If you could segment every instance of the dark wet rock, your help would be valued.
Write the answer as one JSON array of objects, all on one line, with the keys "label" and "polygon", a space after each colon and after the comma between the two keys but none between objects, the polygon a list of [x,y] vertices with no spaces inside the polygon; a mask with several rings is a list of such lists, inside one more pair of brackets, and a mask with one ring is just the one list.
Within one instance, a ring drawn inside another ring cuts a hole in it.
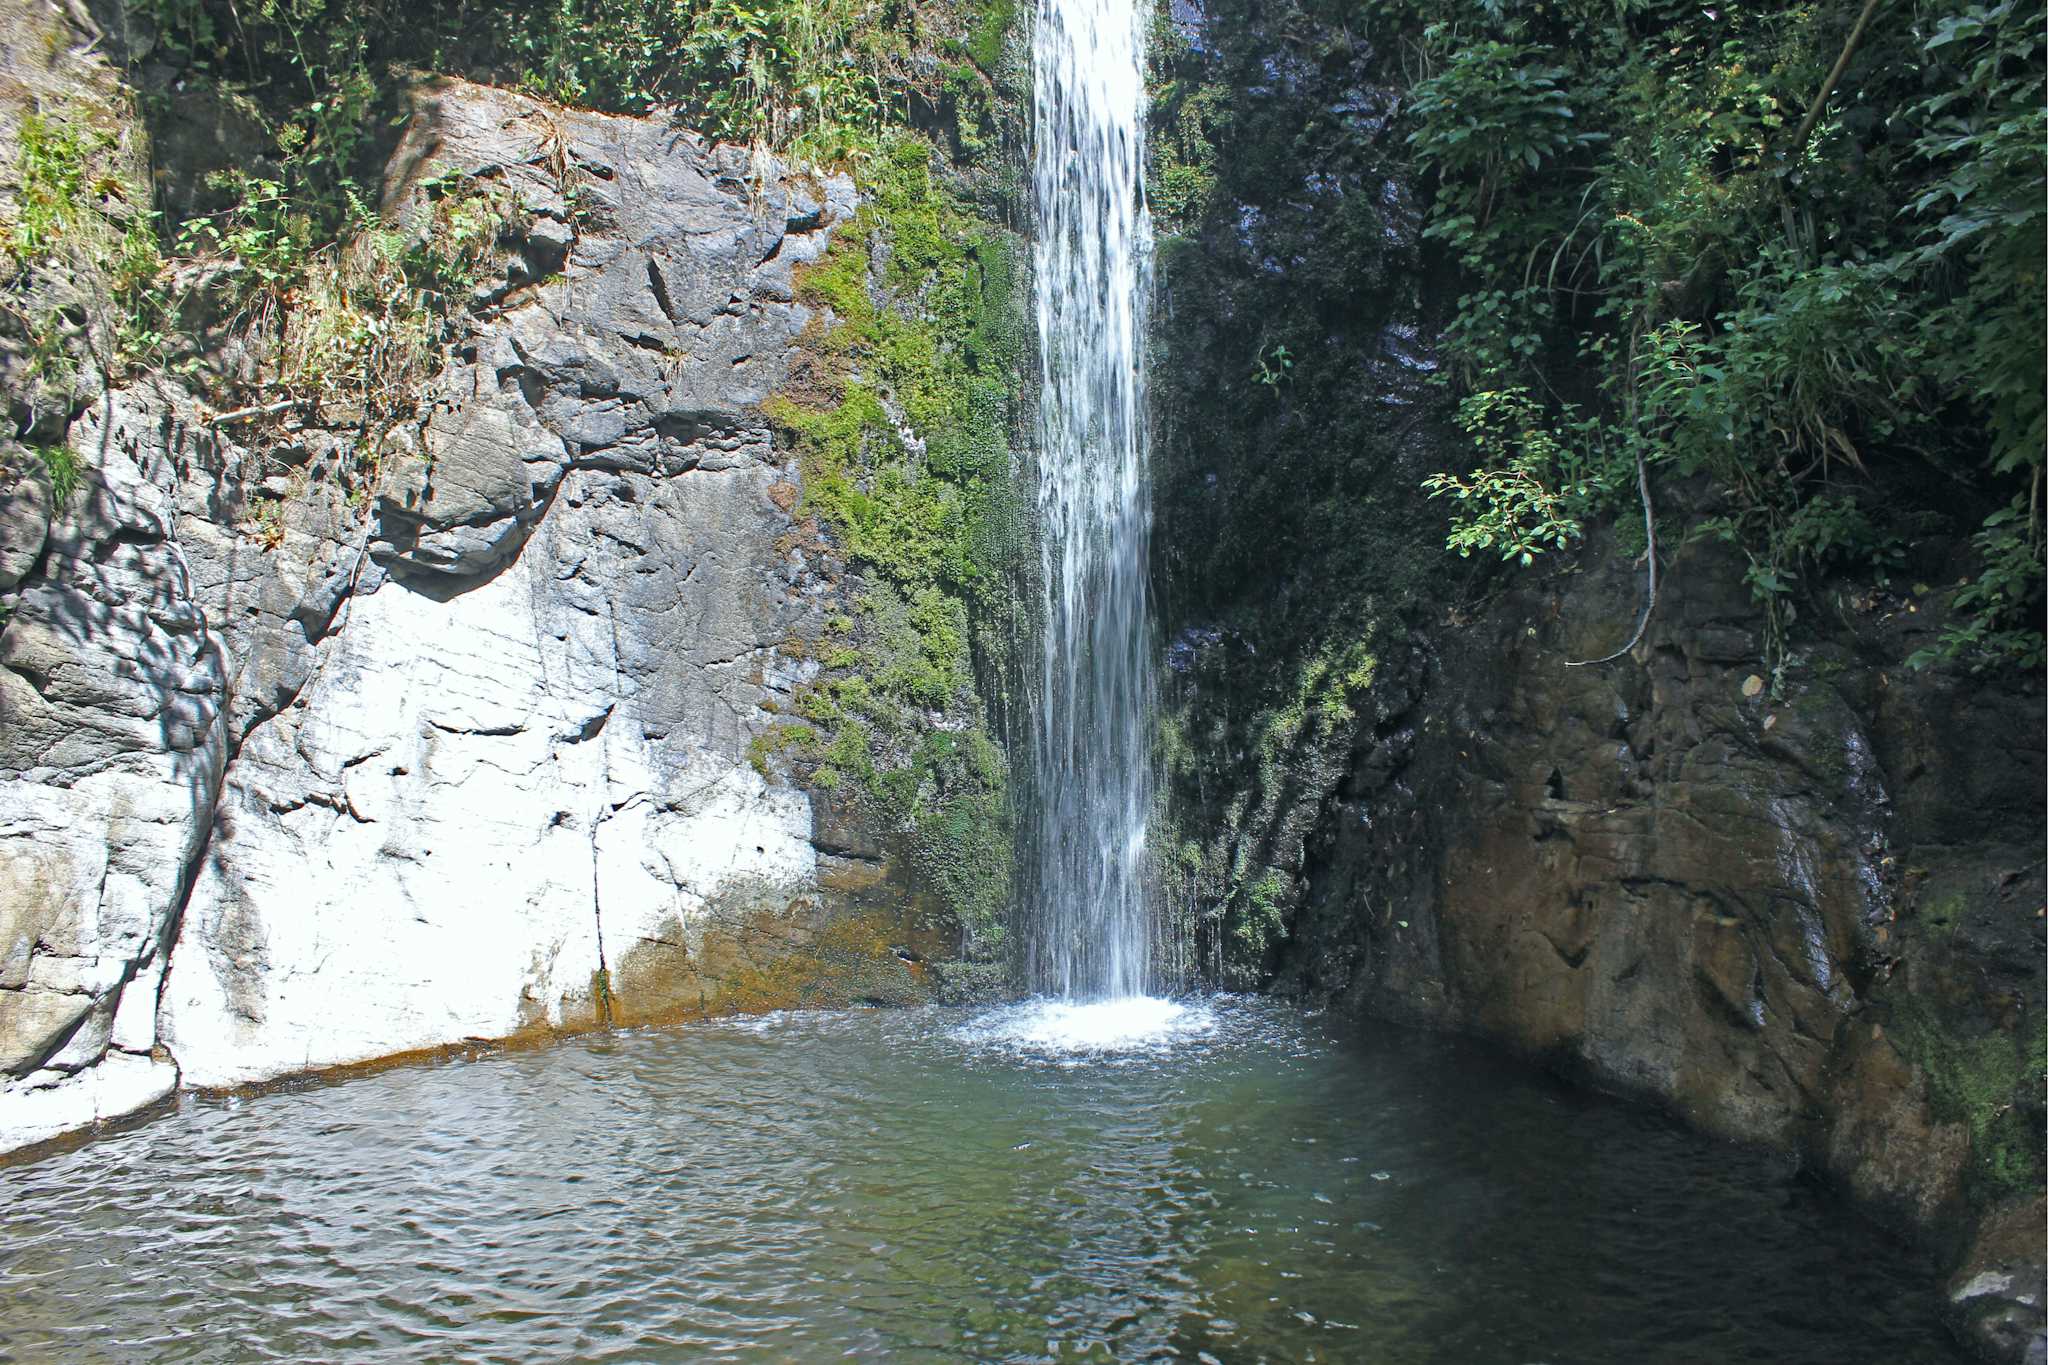
[{"label": "dark wet rock", "polygon": [[2048,1277],[2043,1268],[2044,1229],[2048,1229],[2048,1205],[2038,1198],[2018,1204],[1986,1223],[1945,1288],[1948,1305],[1960,1335],[1990,1359],[2020,1361],[2030,1365],[2048,1363],[2048,1315],[2043,1312],[2048,1299]]},{"label": "dark wet rock", "polygon": [[[1875,1212],[1951,1251],[2040,1171],[2038,1064],[2023,1061],[2043,1014],[2039,936],[2042,725],[2038,692],[2025,685],[1969,687],[1883,663],[1909,652],[1872,617],[1847,622],[1845,648],[1873,656],[1828,673],[1796,672],[1777,690],[1755,687],[1755,625],[1733,557],[1701,545],[1677,552],[1647,638],[1629,659],[1595,669],[1565,663],[1605,652],[1628,620],[1637,570],[1617,557],[1594,558],[1581,575],[1515,590],[1472,623],[1437,631],[1426,680],[1407,695],[1402,725],[1363,742],[1309,845],[1307,892],[1278,972],[1282,984],[1371,1013],[1491,1036],[1593,1084],[1645,1097],[1718,1134],[1793,1150]],[[1987,1272],[1966,1332],[1999,1359],[2015,1359],[2040,1303],[2039,1201],[2032,1262]]]},{"label": "dark wet rock", "polygon": [[1353,35],[1248,7],[1210,6],[1203,50],[1179,62],[1161,124],[1184,141],[1195,84],[1231,101],[1231,119],[1204,123],[1217,184],[1182,236],[1163,244],[1157,569],[1168,648],[1174,813],[1158,871],[1202,975],[1235,988],[1263,986],[1355,1011],[1492,1037],[1586,1083],[1648,1099],[1715,1133],[1780,1148],[1955,1265],[1980,1224],[2040,1188],[2044,707],[2037,680],[1907,670],[1902,661],[1940,632],[1932,604],[1850,583],[1811,583],[1782,676],[1736,555],[1676,531],[1706,516],[1701,489],[1658,487],[1664,588],[1646,640],[1623,660],[1575,669],[1623,644],[1642,600],[1642,565],[1606,539],[1544,571],[1498,575],[1444,553],[1445,509],[1420,491],[1427,474],[1470,466],[1436,370],[1446,303],[1465,287],[1418,236],[1425,195],[1394,132],[1400,77]]},{"label": "dark wet rock", "polygon": [[1014,989],[1007,972],[1000,964],[950,960],[928,962],[925,968],[935,983],[935,995],[938,1002],[950,1006],[974,1006],[995,1004],[1014,997]]},{"label": "dark wet rock", "polygon": [[[1309,887],[1279,972],[1283,983],[1369,1011],[1493,1036],[1593,1082],[1657,1099],[1711,1132],[1796,1149],[1870,1205],[1908,1225],[1950,1237],[2005,1190],[1985,1169],[2038,1170],[2038,1155],[1990,1134],[1987,1114],[1944,1099],[1980,1084],[1945,1074],[1992,1056],[2006,1087],[2023,1081],[2022,1041],[2042,1016],[2039,957],[2041,715],[2027,688],[1974,687],[1872,661],[1849,673],[1793,675],[1778,692],[1754,688],[1754,624],[1733,557],[1701,545],[1678,551],[1648,637],[1631,658],[1596,669],[1565,665],[1604,652],[1629,618],[1637,571],[1617,558],[1593,559],[1589,572],[1512,592],[1475,621],[1437,631],[1425,679],[1402,698],[1401,722],[1362,739],[1311,843]],[[1899,658],[1899,640],[1862,621],[1873,655]],[[1921,755],[1945,744],[1941,778]],[[1965,787],[1929,799],[1935,781]]]}]

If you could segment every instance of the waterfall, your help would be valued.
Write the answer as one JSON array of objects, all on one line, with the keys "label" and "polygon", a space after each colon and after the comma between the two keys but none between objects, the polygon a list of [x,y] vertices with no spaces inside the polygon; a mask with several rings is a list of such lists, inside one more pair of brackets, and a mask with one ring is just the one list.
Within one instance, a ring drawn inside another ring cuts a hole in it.
[{"label": "waterfall", "polygon": [[1153,240],[1144,197],[1143,37],[1149,7],[1134,0],[1040,0],[1034,39],[1035,101],[1033,179],[1037,226],[1034,255],[1041,366],[1039,433],[1043,647],[1034,730],[1036,905],[1026,947],[1032,988],[1072,999],[1114,999],[1144,994],[1151,973],[1152,935],[1144,888],[1145,844],[1153,794],[1152,737],[1155,688],[1146,572],[1150,528],[1143,359]]}]

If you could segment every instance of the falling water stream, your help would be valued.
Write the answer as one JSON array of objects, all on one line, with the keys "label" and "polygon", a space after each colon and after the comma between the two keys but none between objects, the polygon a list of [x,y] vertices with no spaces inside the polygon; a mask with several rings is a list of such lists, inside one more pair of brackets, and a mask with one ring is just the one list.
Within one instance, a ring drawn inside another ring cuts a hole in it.
[{"label": "falling water stream", "polygon": [[1150,982],[1152,938],[1144,891],[1144,852],[1152,795],[1153,659],[1146,582],[1151,511],[1146,476],[1143,358],[1152,235],[1143,196],[1145,91],[1142,59],[1146,6],[1127,0],[1041,0],[1035,32],[1034,196],[1038,223],[1035,262],[1041,364],[1039,496],[1044,600],[1043,653],[1035,717],[1037,908],[1028,934],[1033,989],[1070,1001],[1113,1002],[1143,996]]}]

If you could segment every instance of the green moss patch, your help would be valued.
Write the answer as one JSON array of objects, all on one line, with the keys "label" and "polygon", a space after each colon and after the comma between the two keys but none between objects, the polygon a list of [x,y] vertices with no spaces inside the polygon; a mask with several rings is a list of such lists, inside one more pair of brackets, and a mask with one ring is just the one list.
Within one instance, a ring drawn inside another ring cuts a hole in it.
[{"label": "green moss patch", "polygon": [[951,179],[938,147],[920,135],[898,129],[859,173],[864,207],[837,233],[829,256],[801,274],[798,297],[820,313],[797,376],[765,409],[803,473],[799,515],[815,518],[858,575],[853,614],[836,620],[820,659],[825,672],[796,699],[794,718],[756,743],[760,762],[785,754],[794,777],[821,789],[852,794],[900,838],[914,870],[964,928],[975,952],[994,953],[1009,895],[1014,828],[1007,763],[991,728],[979,678],[1004,676],[1015,632],[1017,564],[1027,531],[1012,448],[1026,344],[1016,237],[984,220]]},{"label": "green moss patch", "polygon": [[1977,1201],[1987,1203],[2040,1190],[2044,1169],[2044,1078],[2048,1078],[2048,1040],[2038,1022],[2025,1023],[2013,1031],[1965,1028],[1919,997],[1908,997],[1892,1006],[1893,1031],[1901,1050],[1924,1076],[1930,1105],[1937,1120],[1965,1125],[1970,1136],[1971,1159],[1965,1186]]}]

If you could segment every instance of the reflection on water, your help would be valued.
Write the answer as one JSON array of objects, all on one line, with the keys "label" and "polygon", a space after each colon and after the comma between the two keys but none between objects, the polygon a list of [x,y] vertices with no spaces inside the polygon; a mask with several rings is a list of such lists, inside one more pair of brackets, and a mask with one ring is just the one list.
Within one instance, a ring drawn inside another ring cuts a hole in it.
[{"label": "reflection on water", "polygon": [[1131,1003],[1120,1017],[1040,1005],[973,1016],[937,1011],[807,1014],[635,1033],[244,1098],[187,1102],[178,1114],[0,1174],[0,1355],[26,1360],[285,1359],[695,1360],[718,1354],[784,1359],[1490,1362],[1955,1362],[1933,1315],[1930,1270],[1773,1165],[1677,1131],[1656,1116],[1567,1092],[1462,1045],[1394,1031],[1339,1038],[1277,1003]]}]

